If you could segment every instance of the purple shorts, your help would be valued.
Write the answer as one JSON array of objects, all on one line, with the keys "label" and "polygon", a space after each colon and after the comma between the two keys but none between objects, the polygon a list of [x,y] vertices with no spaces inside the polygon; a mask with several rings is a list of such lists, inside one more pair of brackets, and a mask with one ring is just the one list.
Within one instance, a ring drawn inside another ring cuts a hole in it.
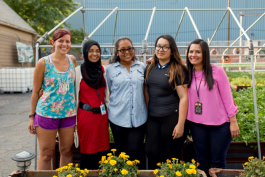
[{"label": "purple shorts", "polygon": [[56,130],[62,128],[68,128],[72,127],[76,125],[76,116],[69,117],[65,118],[54,118],[56,119],[44,117],[37,114],[35,114],[33,125],[35,127],[39,126],[44,129],[49,130]]}]

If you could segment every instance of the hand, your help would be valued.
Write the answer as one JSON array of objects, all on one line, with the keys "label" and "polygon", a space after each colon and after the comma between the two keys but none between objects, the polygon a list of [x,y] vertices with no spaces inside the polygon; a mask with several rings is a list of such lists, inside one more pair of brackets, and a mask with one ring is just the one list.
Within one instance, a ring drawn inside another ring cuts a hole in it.
[{"label": "hand", "polygon": [[147,61],[146,59],[146,64],[151,64],[154,60],[152,56],[151,59],[150,57]]},{"label": "hand", "polygon": [[174,129],[172,135],[174,140],[175,139],[182,137],[184,133],[184,125],[178,124],[177,124]]},{"label": "hand", "polygon": [[28,127],[29,133],[34,134],[36,134],[35,127],[34,128],[33,123],[34,117],[31,117],[29,123]]},{"label": "hand", "polygon": [[232,138],[236,138],[240,133],[239,127],[236,120],[235,121],[231,121],[230,124],[230,130]]},{"label": "hand", "polygon": [[39,92],[39,99],[43,94],[43,89],[41,88]]}]

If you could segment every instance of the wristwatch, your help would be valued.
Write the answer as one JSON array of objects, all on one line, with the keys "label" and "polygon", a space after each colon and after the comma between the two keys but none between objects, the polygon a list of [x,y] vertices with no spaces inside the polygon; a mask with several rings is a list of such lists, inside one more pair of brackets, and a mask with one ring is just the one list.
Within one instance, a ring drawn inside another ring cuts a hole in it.
[{"label": "wristwatch", "polygon": [[36,114],[33,114],[29,115],[29,118],[36,116],[34,115]]}]

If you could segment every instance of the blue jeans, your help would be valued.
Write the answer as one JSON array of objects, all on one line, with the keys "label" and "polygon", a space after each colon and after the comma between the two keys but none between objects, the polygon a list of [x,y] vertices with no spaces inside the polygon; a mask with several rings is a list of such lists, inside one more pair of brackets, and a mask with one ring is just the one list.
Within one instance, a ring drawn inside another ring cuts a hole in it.
[{"label": "blue jeans", "polygon": [[214,126],[199,124],[192,122],[189,121],[191,131],[196,153],[197,155],[197,160],[200,164],[198,168],[204,171],[209,176],[208,172],[210,168],[226,168],[226,160],[227,152],[228,150],[232,139],[230,129],[230,122],[227,122],[219,126]]}]

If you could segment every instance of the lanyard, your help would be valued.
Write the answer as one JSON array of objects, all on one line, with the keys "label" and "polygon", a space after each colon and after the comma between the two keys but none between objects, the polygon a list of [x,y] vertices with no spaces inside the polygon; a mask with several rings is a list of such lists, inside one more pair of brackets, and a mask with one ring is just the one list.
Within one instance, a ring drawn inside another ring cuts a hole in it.
[{"label": "lanyard", "polygon": [[102,101],[99,93],[98,90],[96,90],[98,95],[101,102],[102,105]]},{"label": "lanyard", "polygon": [[204,73],[203,71],[202,75],[199,85],[198,90],[197,87],[196,79],[195,70],[194,73],[195,83],[196,89],[198,100],[199,103],[199,91],[202,80],[202,78]]}]

